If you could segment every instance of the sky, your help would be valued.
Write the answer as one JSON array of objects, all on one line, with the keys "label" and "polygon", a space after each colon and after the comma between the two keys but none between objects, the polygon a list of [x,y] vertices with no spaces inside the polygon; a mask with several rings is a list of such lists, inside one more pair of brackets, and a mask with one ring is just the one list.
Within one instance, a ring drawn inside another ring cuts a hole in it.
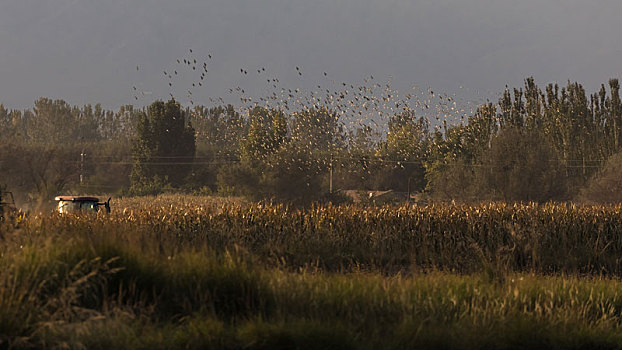
[{"label": "sky", "polygon": [[[390,81],[394,88],[404,90],[417,86],[460,96],[466,99],[495,100],[506,85],[517,87],[530,75],[542,86],[550,82],[579,81],[591,93],[610,79],[620,77],[622,65],[622,0],[606,0],[311,0],[2,0],[0,7],[0,102],[11,109],[31,108],[38,97],[62,99],[74,105],[101,103],[105,108],[114,109],[127,104],[145,105],[157,99],[168,99],[171,94],[184,104],[190,103],[187,90],[191,90],[195,103],[209,105],[208,99],[226,95],[229,89],[243,86],[252,94],[261,94],[268,78],[278,78],[282,86],[306,88],[338,82],[359,83],[372,74],[378,81]],[[201,87],[190,85],[198,79],[196,73],[178,65],[176,60],[186,58],[206,62],[208,71]],[[176,69],[179,73],[170,88],[166,76]]]}]

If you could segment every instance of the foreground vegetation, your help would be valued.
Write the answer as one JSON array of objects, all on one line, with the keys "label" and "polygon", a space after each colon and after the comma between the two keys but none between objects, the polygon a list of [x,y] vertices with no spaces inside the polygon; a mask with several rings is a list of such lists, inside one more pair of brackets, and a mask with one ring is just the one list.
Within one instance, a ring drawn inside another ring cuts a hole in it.
[{"label": "foreground vegetation", "polygon": [[383,207],[321,206],[300,210],[281,205],[192,197],[171,196],[118,201],[111,216],[32,216],[20,222],[2,224],[0,255],[0,348],[231,348],[271,349],[278,348],[356,349],[451,348],[620,348],[622,344],[622,291],[620,287],[622,207],[577,207],[570,205],[524,205],[488,204],[475,206]]}]

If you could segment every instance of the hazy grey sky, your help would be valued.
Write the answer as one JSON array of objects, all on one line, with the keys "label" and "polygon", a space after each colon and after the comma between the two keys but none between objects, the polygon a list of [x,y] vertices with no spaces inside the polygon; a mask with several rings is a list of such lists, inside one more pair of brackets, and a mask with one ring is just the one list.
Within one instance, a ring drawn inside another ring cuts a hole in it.
[{"label": "hazy grey sky", "polygon": [[[205,88],[193,90],[196,102],[208,105],[207,96],[218,96],[239,85],[261,86],[267,76],[279,78],[281,83],[292,87],[311,86],[322,79],[324,70],[336,81],[359,82],[369,74],[385,80],[392,75],[394,86],[401,89],[414,85],[452,93],[471,95],[477,92],[484,98],[492,97],[506,85],[515,86],[532,74],[541,85],[550,82],[581,81],[590,92],[612,77],[620,77],[622,65],[622,1],[616,0],[414,0],[177,0],[2,0],[0,8],[0,102],[11,108],[29,108],[38,97],[62,98],[72,104],[102,103],[107,109],[134,102],[132,85],[149,93],[140,103],[148,103],[157,98],[168,98],[169,85],[162,72],[176,69],[176,59],[188,54],[190,47],[199,61],[212,53]],[[191,81],[178,80],[172,92],[183,102]],[[266,77],[256,75],[256,67],[267,67]],[[240,75],[240,68],[248,69],[249,76]],[[302,67],[302,79],[295,71],[296,66]]]}]

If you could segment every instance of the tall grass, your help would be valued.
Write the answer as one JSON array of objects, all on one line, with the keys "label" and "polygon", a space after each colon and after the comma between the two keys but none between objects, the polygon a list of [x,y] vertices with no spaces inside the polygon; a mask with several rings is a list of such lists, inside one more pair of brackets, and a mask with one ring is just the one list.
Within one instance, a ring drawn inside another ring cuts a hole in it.
[{"label": "tall grass", "polygon": [[285,265],[293,269],[312,266],[331,271],[366,270],[390,273],[426,270],[430,269],[468,273],[499,268],[516,272],[590,274],[619,276],[622,272],[622,206],[576,206],[569,204],[509,204],[497,203],[472,206],[435,205],[426,207],[406,206],[365,207],[361,206],[316,206],[305,211],[277,204],[225,202],[189,197],[159,197],[140,200],[117,201],[112,215],[92,217],[87,220],[50,215],[33,218],[21,229],[19,240],[25,241],[44,232],[92,234],[94,240],[119,241],[153,254],[172,256],[187,250],[212,249],[218,251],[236,248],[244,249],[267,264]]},{"label": "tall grass", "polygon": [[568,205],[513,205],[495,204],[476,206],[389,207],[319,206],[304,211],[265,203],[220,203],[189,197],[154,201],[118,203],[112,215],[59,216],[54,214],[30,217],[16,227],[4,230],[0,258],[0,348],[174,348],[255,349],[294,348],[320,349],[486,348],[553,347],[562,348],[622,348],[622,291],[618,277],[620,207],[576,207]]}]

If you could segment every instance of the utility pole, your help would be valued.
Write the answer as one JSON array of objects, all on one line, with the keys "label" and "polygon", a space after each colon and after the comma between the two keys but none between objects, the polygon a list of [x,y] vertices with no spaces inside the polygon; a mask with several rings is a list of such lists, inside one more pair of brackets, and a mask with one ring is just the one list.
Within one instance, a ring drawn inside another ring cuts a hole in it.
[{"label": "utility pole", "polygon": [[333,192],[333,157],[331,153],[330,165],[329,174],[329,193],[332,194]]},{"label": "utility pole", "polygon": [[84,184],[83,183],[84,175],[84,162],[85,156],[84,149],[83,149],[80,155],[81,156],[80,167],[80,185]]}]

